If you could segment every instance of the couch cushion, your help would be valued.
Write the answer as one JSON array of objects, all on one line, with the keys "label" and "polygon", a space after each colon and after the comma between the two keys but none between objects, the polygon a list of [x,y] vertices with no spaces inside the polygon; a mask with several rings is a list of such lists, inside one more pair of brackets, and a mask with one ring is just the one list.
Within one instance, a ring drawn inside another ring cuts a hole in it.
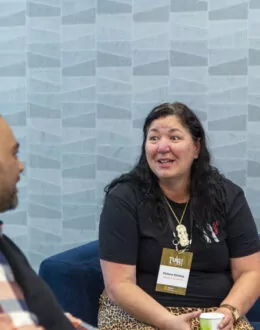
[{"label": "couch cushion", "polygon": [[260,297],[249,311],[247,314],[247,317],[250,322],[259,322],[260,325]]},{"label": "couch cushion", "polygon": [[254,330],[260,330],[260,322],[251,322],[252,327],[253,325]]},{"label": "couch cushion", "polygon": [[53,291],[59,302],[62,306],[64,310],[82,319],[86,322],[96,327],[97,323],[98,303],[99,297],[104,288],[103,278],[100,266],[98,251],[98,241],[94,241],[79,247],[75,248],[45,259],[41,264],[39,273],[42,278],[46,281]]}]

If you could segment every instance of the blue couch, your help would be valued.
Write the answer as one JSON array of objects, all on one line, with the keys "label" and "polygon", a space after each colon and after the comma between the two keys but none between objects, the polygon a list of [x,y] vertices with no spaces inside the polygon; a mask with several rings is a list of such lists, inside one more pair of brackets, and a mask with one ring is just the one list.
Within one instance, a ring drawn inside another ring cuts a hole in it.
[{"label": "blue couch", "polygon": [[[53,256],[46,259],[41,263],[39,273],[42,278],[48,283],[64,310],[80,318],[86,322],[97,327],[98,299],[104,288],[104,285],[98,255],[98,241],[94,241],[89,243]],[[248,313],[247,316],[250,321],[257,330],[260,330],[260,298]]]},{"label": "blue couch", "polygon": [[84,245],[64,252],[45,259],[40,265],[39,274],[47,283],[50,287],[64,310],[92,325],[97,327],[97,318],[99,297],[104,289],[104,285],[98,254],[98,241],[94,241]]}]

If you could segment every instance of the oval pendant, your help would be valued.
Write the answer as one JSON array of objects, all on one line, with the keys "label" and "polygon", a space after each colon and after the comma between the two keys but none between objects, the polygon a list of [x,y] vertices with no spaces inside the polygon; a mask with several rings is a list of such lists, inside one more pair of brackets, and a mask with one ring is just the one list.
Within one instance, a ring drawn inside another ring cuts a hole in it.
[{"label": "oval pendant", "polygon": [[176,226],[176,229],[179,240],[179,244],[183,247],[185,247],[189,245],[189,242],[187,230],[185,226],[181,224],[180,224]]}]

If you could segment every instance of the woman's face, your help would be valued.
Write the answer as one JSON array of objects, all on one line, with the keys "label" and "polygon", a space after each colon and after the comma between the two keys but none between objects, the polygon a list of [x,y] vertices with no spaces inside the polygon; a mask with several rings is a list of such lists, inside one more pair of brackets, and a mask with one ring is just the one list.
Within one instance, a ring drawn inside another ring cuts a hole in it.
[{"label": "woman's face", "polygon": [[145,145],[145,150],[147,161],[154,174],[158,177],[159,181],[182,179],[189,179],[191,167],[194,159],[198,158],[200,147],[200,141],[194,142],[190,133],[187,128],[185,128],[177,117],[173,115],[169,115],[169,116],[156,119],[151,124],[148,130]]}]

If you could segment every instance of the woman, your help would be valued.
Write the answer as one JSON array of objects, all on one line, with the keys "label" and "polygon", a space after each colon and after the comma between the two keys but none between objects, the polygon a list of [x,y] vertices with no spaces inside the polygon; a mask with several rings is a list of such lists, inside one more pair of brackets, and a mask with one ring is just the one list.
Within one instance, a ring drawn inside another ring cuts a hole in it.
[{"label": "woman", "polygon": [[[100,232],[99,236],[101,265],[105,284],[105,291],[100,298],[99,329],[190,329],[189,321],[192,319],[191,329],[199,329],[198,309],[204,312],[215,311],[225,314],[219,327],[224,330],[235,329],[253,329],[244,316],[259,296],[260,280],[260,248],[256,227],[242,189],[221,175],[210,163],[210,156],[207,148],[204,130],[198,118],[186,105],[180,103],[166,104],[155,107],[147,117],[143,129],[144,137],[140,159],[133,170],[112,181],[106,190],[106,196],[100,222]],[[165,263],[167,253],[170,259]],[[195,314],[185,314],[195,310]]]}]

